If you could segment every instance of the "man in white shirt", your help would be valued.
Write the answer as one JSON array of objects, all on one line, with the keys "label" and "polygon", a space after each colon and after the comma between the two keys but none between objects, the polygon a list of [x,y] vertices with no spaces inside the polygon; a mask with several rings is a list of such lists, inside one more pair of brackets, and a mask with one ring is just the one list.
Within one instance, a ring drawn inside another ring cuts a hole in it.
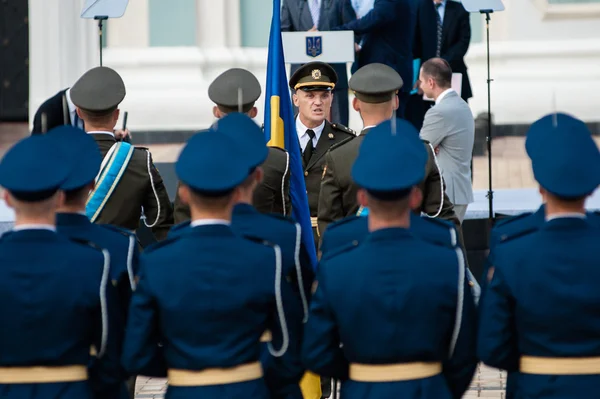
[{"label": "man in white shirt", "polygon": [[446,186],[446,193],[453,204],[455,212],[461,223],[464,219],[468,204],[474,201],[471,179],[471,163],[474,140],[474,121],[472,113],[467,103],[451,88],[452,70],[448,62],[440,58],[432,58],[423,64],[420,73],[420,86],[426,96],[435,100],[435,105],[426,114],[420,135],[422,139],[428,141],[436,150],[439,167]]}]

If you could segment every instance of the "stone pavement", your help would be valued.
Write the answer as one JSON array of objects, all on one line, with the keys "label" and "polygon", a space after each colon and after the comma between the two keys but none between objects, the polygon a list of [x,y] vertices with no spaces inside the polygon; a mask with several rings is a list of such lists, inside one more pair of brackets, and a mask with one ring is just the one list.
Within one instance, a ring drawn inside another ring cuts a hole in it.
[{"label": "stone pavement", "polygon": [[[484,366],[480,366],[475,375],[470,389],[463,397],[463,399],[485,398],[504,399],[504,391],[506,378],[505,373]],[[166,380],[162,379],[155,379],[144,377],[139,377],[136,386],[136,399],[156,399],[163,398],[166,390]]]}]

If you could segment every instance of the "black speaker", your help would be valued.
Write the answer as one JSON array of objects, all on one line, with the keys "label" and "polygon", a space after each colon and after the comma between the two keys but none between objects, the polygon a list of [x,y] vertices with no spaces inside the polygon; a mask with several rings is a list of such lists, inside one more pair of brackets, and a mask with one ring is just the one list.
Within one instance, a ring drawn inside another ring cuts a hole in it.
[{"label": "black speaker", "polygon": [[0,0],[0,121],[9,122],[28,122],[29,92],[29,41],[28,18],[28,0]]}]

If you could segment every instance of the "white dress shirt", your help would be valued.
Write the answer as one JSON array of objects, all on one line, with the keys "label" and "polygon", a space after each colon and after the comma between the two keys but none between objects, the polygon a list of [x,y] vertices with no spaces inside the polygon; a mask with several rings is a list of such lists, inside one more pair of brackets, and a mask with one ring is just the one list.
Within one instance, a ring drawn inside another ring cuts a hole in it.
[{"label": "white dress shirt", "polygon": [[43,224],[20,224],[22,225],[17,225],[13,227],[12,231],[33,230],[46,230],[54,232],[56,232],[56,226]]},{"label": "white dress shirt", "polygon": [[115,137],[113,132],[105,131],[89,131],[91,132],[87,132],[87,134],[104,134],[109,135],[113,137]]},{"label": "white dress shirt", "polygon": [[587,217],[586,214],[577,212],[568,212],[566,213],[562,213],[550,215],[546,217],[546,221],[549,221],[557,219],[568,218],[575,218],[584,219]]},{"label": "white dress shirt", "polygon": [[[445,14],[446,4],[447,0],[442,0],[441,4],[437,10],[438,13],[440,17],[440,19],[443,25],[443,23]],[[435,4],[434,2],[434,6],[435,8]]]},{"label": "white dress shirt", "polygon": [[324,120],[321,125],[317,127],[311,129],[307,127],[301,122],[300,117],[296,117],[296,129],[301,147],[303,153],[308,143],[310,137],[307,133],[306,134],[307,130],[312,130],[315,132],[315,136],[313,139],[313,148],[316,148],[319,139],[323,131],[325,124]]},{"label": "white dress shirt", "polygon": [[189,226],[193,227],[211,225],[223,225],[230,226],[231,222],[227,220],[221,219],[199,219],[191,222]]},{"label": "white dress shirt", "polygon": [[435,101],[436,106],[448,93],[449,93],[454,90],[451,88],[448,89],[441,93]]}]

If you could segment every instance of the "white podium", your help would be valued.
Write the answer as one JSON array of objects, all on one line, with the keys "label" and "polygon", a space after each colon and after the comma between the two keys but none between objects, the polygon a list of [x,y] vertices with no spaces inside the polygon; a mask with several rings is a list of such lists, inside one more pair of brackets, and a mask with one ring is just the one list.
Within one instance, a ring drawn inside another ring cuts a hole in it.
[{"label": "white podium", "polygon": [[329,63],[343,63],[354,62],[355,58],[354,37],[354,31],[315,31],[313,32],[282,32],[283,48],[284,52],[285,62],[289,64],[302,64],[314,61],[319,61]]}]

